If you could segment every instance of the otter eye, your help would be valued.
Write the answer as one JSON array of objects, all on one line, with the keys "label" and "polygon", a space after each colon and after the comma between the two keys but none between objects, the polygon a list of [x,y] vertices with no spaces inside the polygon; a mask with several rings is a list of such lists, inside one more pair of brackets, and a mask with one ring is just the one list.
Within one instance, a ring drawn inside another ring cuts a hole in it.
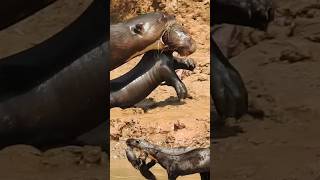
[{"label": "otter eye", "polygon": [[138,23],[140,24],[136,24],[133,28],[134,33],[138,34],[142,34],[144,30],[144,26],[143,28],[144,24],[142,23]]},{"label": "otter eye", "polygon": [[139,141],[137,140],[136,139],[136,143],[139,144]]}]

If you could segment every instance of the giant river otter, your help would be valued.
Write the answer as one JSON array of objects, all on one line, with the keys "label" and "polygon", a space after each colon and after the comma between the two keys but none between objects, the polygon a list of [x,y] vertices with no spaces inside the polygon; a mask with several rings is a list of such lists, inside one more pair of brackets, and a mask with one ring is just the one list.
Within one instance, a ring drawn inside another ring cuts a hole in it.
[{"label": "giant river otter", "polygon": [[[132,164],[135,168],[139,169],[142,175],[148,179],[153,179],[154,175],[148,170],[157,162],[164,168],[167,170],[169,180],[175,180],[178,176],[182,176],[196,173],[200,173],[201,179],[204,180],[210,180],[210,148],[183,148],[185,147],[177,148],[165,148],[151,144],[145,140],[139,139],[127,139],[126,143],[128,147],[126,151],[127,158]],[[138,149],[147,156],[143,158],[151,157],[152,161],[148,163],[145,163],[145,159],[136,157],[133,151],[134,148]]]}]

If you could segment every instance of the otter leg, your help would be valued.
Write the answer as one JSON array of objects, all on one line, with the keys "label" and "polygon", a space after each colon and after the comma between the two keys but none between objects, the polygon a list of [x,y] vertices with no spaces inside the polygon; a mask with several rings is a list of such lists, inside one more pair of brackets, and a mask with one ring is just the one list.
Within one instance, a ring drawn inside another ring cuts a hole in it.
[{"label": "otter leg", "polygon": [[178,69],[183,69],[193,71],[195,69],[196,65],[195,61],[191,58],[185,58],[173,57],[173,67],[175,70]]},{"label": "otter leg", "polygon": [[147,160],[148,155],[147,153],[143,151],[141,155],[140,153],[139,159],[141,160],[141,163],[139,167],[139,170],[142,176],[144,176],[146,179],[151,180],[156,180],[156,177],[155,176],[149,169],[153,167],[156,163],[156,161],[154,160],[152,160],[148,163],[146,163],[146,158]]},{"label": "otter leg", "polygon": [[156,177],[155,176],[149,169],[155,165],[156,163],[156,161],[152,160],[150,162],[146,164],[144,160],[139,168],[139,170],[142,176],[144,176],[146,179],[151,180],[156,180]]},{"label": "otter leg", "polygon": [[211,71],[213,72],[213,76],[211,76],[211,94],[213,98],[216,109],[223,120],[228,117],[232,117],[239,118],[243,115],[247,113],[248,109],[248,94],[245,86],[240,74],[229,62],[220,50],[212,38],[210,44],[213,50],[211,53]]},{"label": "otter leg", "polygon": [[163,75],[165,76],[165,81],[167,86],[168,85],[174,87],[176,92],[179,99],[185,99],[187,96],[187,89],[185,85],[179,78],[175,72],[174,69],[168,66],[164,67]]},{"label": "otter leg", "polygon": [[177,179],[177,175],[174,174],[174,173],[167,171],[168,175],[168,180],[176,180]]},{"label": "otter leg", "polygon": [[210,172],[202,172],[204,173],[200,173],[201,180],[210,180]]},{"label": "otter leg", "polygon": [[128,147],[126,150],[126,155],[128,160],[132,165],[134,168],[139,170],[142,176],[149,180],[156,180],[156,178],[155,176],[149,169],[155,165],[157,163],[153,160],[148,163],[145,162],[145,159],[137,158],[131,147]]},{"label": "otter leg", "polygon": [[147,165],[146,163],[146,167],[149,169],[155,165],[156,163],[156,161],[155,160],[151,160]]},{"label": "otter leg", "polygon": [[[183,58],[175,57],[169,54],[166,55],[172,58],[171,59],[173,60],[173,69],[175,70],[184,70],[182,71],[186,70],[193,71],[195,69],[196,65],[195,61],[191,58]],[[160,85],[168,85],[167,82],[164,82]],[[181,78],[178,74],[178,78],[180,79]],[[177,71],[176,72],[177,75]]]}]

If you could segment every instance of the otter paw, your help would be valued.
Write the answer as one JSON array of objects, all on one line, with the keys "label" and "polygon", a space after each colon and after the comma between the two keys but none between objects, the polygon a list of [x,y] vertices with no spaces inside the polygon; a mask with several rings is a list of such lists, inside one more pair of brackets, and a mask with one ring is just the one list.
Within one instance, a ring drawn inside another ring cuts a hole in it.
[{"label": "otter paw", "polygon": [[191,58],[175,58],[174,61],[174,69],[181,69],[193,71],[195,69],[196,65],[195,61]]},{"label": "otter paw", "polygon": [[186,99],[188,95],[187,89],[185,85],[181,82],[180,83],[176,83],[174,87],[176,91],[177,95],[179,99]]},{"label": "otter paw", "polygon": [[191,58],[188,58],[184,60],[184,62],[187,68],[185,69],[188,70],[193,71],[195,69],[196,65],[195,61]]}]

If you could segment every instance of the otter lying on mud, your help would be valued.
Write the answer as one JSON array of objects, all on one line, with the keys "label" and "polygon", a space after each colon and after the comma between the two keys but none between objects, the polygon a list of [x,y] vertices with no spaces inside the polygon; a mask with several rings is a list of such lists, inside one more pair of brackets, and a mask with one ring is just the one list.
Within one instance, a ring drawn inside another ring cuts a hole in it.
[{"label": "otter lying on mud", "polygon": [[[187,148],[183,147],[175,148],[165,148],[155,145],[151,144],[145,140],[137,139],[127,139],[126,143],[128,147],[126,151],[127,158],[134,167],[140,170],[141,174],[148,179],[156,179],[152,172],[151,173],[149,169],[157,163],[167,170],[169,180],[175,180],[179,176],[189,175],[196,173],[200,173],[201,179],[204,180],[210,180],[210,148]],[[133,149],[137,149],[141,151],[145,157],[141,157],[137,158],[134,153]],[[146,158],[149,157],[152,159],[149,163],[146,163]]]}]

